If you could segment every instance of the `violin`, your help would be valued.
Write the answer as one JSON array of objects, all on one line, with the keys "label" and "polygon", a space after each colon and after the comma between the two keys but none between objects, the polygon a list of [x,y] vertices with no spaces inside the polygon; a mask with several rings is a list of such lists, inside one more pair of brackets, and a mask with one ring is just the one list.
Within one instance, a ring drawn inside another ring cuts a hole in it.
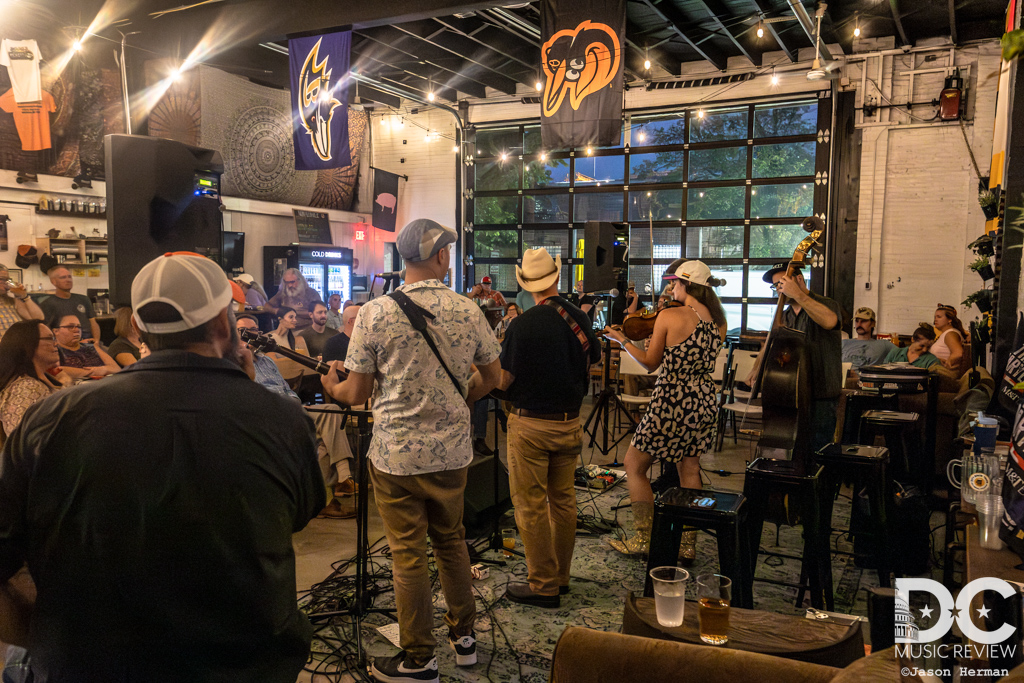
[{"label": "violin", "polygon": [[683,306],[681,302],[673,300],[667,303],[664,308],[651,310],[645,309],[631,314],[626,318],[621,326],[621,330],[626,337],[633,341],[638,341],[649,338],[653,333],[656,320],[658,315],[663,311],[668,309]]}]

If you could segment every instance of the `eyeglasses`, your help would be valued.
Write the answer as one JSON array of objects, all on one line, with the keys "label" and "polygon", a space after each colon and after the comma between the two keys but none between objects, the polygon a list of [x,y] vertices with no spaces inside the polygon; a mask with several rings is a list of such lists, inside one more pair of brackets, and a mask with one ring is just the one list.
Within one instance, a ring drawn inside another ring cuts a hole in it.
[{"label": "eyeglasses", "polygon": [[75,324],[73,325],[65,325],[57,326],[61,329],[75,330],[78,329],[79,331],[83,327],[79,324]]}]

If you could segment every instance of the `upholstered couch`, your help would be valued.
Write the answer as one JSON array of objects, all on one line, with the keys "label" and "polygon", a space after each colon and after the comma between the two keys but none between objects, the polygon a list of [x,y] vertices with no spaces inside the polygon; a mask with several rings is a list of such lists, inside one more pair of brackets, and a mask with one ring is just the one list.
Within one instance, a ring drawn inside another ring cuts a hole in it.
[{"label": "upholstered couch", "polygon": [[737,650],[570,627],[565,630],[556,645],[550,677],[551,683],[622,683],[626,681],[643,681],[647,683],[677,683],[684,680],[705,683],[764,683],[768,681],[785,681],[793,683],[807,683],[917,680],[909,677],[901,678],[899,662],[892,648],[860,659],[843,669]]}]

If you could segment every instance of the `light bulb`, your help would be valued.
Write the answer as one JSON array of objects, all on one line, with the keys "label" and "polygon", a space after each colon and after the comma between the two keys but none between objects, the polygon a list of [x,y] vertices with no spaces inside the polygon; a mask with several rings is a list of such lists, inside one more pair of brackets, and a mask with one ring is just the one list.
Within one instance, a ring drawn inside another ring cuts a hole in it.
[{"label": "light bulb", "polygon": [[697,113],[697,115],[699,119],[703,119],[704,117],[704,111],[703,109],[699,109]]},{"label": "light bulb", "polygon": [[859,26],[856,26],[853,33],[855,37],[859,37],[861,34],[861,30]]},{"label": "light bulb", "polygon": [[764,34],[764,30],[762,25],[759,23],[757,30],[757,37],[759,38],[763,38]]},{"label": "light bulb", "polygon": [[428,93],[427,97],[429,101],[434,101],[435,99],[435,95],[432,91]]},{"label": "light bulb", "polygon": [[541,162],[546,161],[547,156],[546,153],[541,152],[540,156],[539,158]]},{"label": "light bulb", "polygon": [[381,121],[381,125],[386,127],[388,124],[387,119],[384,117],[382,117]]},{"label": "light bulb", "polygon": [[500,159],[502,161],[506,161],[507,159],[507,154],[503,152],[502,154],[501,152]]},{"label": "light bulb", "polygon": [[586,149],[586,153],[588,156],[592,155],[593,150],[592,149],[591,147],[587,147]]},{"label": "light bulb", "polygon": [[538,80],[535,84],[535,89],[539,92],[543,91],[544,87],[544,85],[542,81]]},{"label": "light bulb", "polygon": [[771,77],[771,84],[774,85],[778,85],[779,79],[777,74],[773,72],[773,73]]},{"label": "light bulb", "polygon": [[76,52],[81,52],[83,45],[82,39],[76,39],[73,45],[73,50]]},{"label": "light bulb", "polygon": [[452,152],[458,153],[459,151],[459,146],[454,144]]},{"label": "light bulb", "polygon": [[648,71],[651,67],[651,63],[649,59],[645,59],[644,65],[644,69]]},{"label": "light bulb", "polygon": [[640,131],[639,131],[637,136],[639,141],[643,142],[646,138],[646,133],[642,130]]}]

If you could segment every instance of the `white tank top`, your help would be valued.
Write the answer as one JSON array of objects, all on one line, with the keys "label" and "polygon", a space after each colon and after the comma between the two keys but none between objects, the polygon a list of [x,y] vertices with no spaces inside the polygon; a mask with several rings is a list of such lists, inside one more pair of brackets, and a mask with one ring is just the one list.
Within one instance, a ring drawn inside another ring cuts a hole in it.
[{"label": "white tank top", "polygon": [[945,339],[948,334],[951,333],[955,334],[958,338],[960,337],[959,332],[953,328],[950,328],[943,332],[933,344],[930,349],[930,352],[941,360],[946,361],[950,356],[951,351]]}]

